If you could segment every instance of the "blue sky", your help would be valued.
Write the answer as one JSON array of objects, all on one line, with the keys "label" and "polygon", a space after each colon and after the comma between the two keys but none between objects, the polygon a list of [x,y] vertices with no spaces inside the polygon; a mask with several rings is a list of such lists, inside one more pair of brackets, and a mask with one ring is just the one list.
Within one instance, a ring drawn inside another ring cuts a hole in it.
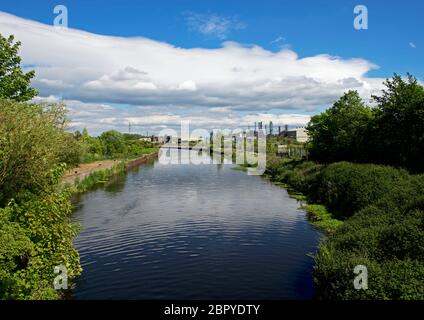
[{"label": "blue sky", "polygon": [[[420,79],[424,79],[424,35],[424,1],[405,0],[341,1],[334,0],[320,1],[303,0],[291,1],[240,1],[208,0],[150,1],[110,0],[106,1],[90,0],[35,1],[1,0],[0,11],[51,26],[54,18],[53,9],[57,4],[64,4],[68,9],[69,28],[86,31],[92,34],[124,37],[130,39],[137,37],[150,39],[176,48],[171,55],[178,56],[188,53],[199,54],[194,48],[209,49],[206,54],[212,58],[199,62],[199,66],[216,63],[215,54],[221,59],[228,51],[237,52],[241,50],[233,47],[226,48],[223,42],[230,41],[244,48],[243,56],[245,69],[253,60],[259,64],[252,72],[268,63],[266,56],[283,51],[296,53],[296,70],[310,64],[311,72],[299,71],[290,72],[290,80],[303,78],[325,84],[324,90],[329,89],[328,93],[308,98],[311,103],[299,102],[293,97],[269,95],[276,102],[265,107],[266,101],[257,100],[257,106],[241,107],[247,98],[247,93],[238,102],[228,98],[219,103],[214,103],[224,95],[212,81],[205,82],[204,76],[191,74],[185,79],[179,78],[175,84],[160,82],[160,67],[155,68],[138,63],[116,66],[116,69],[107,68],[97,75],[79,74],[79,83],[75,82],[76,75],[64,80],[50,70],[43,70],[38,50],[31,43],[30,31],[9,29],[28,41],[24,42],[24,63],[36,66],[36,70],[40,75],[36,82],[41,88],[40,95],[63,98],[81,106],[105,104],[124,110],[142,109],[146,114],[187,115],[205,114],[205,109],[213,118],[216,113],[234,118],[257,113],[310,115],[324,109],[338,95],[327,84],[316,70],[321,62],[319,55],[332,56],[321,64],[333,65],[331,61],[338,58],[346,69],[346,76],[338,75],[336,83],[346,89],[352,84],[354,88],[366,89],[375,88],[375,80],[389,77],[395,72],[400,74],[411,73]],[[130,73],[134,79],[135,71],[138,75],[138,82],[133,82],[144,90],[168,87],[166,93],[170,97],[159,102],[157,96],[140,99],[122,99],[106,94],[88,94],[88,89],[106,86],[109,91],[118,87],[116,81],[128,81]],[[204,101],[190,99],[191,95],[174,104],[172,99],[179,99],[182,94],[170,94],[169,89],[177,87],[193,93],[205,88],[217,90],[215,95]],[[359,4],[367,5],[369,13],[369,29],[357,31],[353,27],[353,8]],[[269,74],[270,83],[265,81],[268,74],[264,73],[247,92],[256,92],[266,84],[266,93],[270,94],[269,89],[282,81],[286,74]],[[256,61],[253,47],[260,47],[263,61]],[[246,85],[240,81],[234,83],[235,89],[232,98]],[[367,67],[349,62],[352,57],[368,62]],[[197,107],[208,102],[214,101],[207,109]],[[202,50],[202,57],[194,55],[191,59],[198,60],[206,56]],[[118,53],[115,58],[120,60],[124,53]],[[288,54],[282,58],[291,61],[292,57]],[[88,48],[81,49],[82,58]],[[309,57],[315,57],[313,63],[308,62]],[[58,62],[57,68],[63,70],[63,66]],[[144,48],[147,44],[143,42],[138,46]],[[76,61],[75,67],[83,65]],[[83,120],[75,125],[84,125]],[[142,56],[147,50],[140,50]],[[282,62],[281,68],[288,65]],[[235,73],[239,67],[234,65]],[[185,51],[178,48],[190,49]]]},{"label": "blue sky", "polygon": [[[1,0],[0,10],[48,24],[52,22],[52,8],[58,4],[67,5],[69,12],[69,27],[88,31],[99,34],[126,36],[142,36],[171,43],[185,48],[200,47],[215,48],[220,46],[222,39],[188,30],[184,15],[190,12],[205,14],[213,13],[228,17],[235,17],[246,25],[244,29],[231,31],[226,39],[244,43],[253,43],[272,50],[277,50],[281,43],[271,43],[279,37],[285,37],[284,43],[288,44],[301,56],[328,53],[345,57],[360,57],[365,58],[379,65],[381,69],[372,71],[371,75],[387,77],[394,72],[403,74],[407,72],[413,73],[418,77],[424,78],[424,63],[422,58],[424,53],[424,0],[388,0],[359,1],[339,0],[313,1],[309,0],[286,1],[280,0],[265,1],[207,0],[145,1],[123,0],[63,0],[59,1]],[[369,12],[369,29],[365,31],[358,31],[352,28],[353,8],[358,4],[367,5]],[[415,43],[415,50],[408,43]]]}]

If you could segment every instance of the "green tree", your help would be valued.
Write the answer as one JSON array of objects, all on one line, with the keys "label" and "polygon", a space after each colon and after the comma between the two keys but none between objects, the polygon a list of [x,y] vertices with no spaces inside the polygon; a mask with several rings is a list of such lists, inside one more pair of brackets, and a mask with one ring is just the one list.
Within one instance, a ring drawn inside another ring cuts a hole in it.
[{"label": "green tree", "polygon": [[50,105],[46,106],[30,105],[9,100],[0,100],[0,205],[25,190],[30,190],[35,193],[44,190],[45,185],[49,183],[51,172],[55,170],[65,152],[63,146],[67,145],[64,124],[65,110],[62,105]]},{"label": "green tree", "polygon": [[333,106],[324,112],[312,118],[307,128],[311,141],[308,147],[310,152],[311,158],[324,162],[332,162],[344,160],[353,161],[363,161],[368,156],[366,153],[366,138],[374,116],[372,110],[364,104],[357,91],[349,91],[342,96]]},{"label": "green tree", "polygon": [[58,298],[60,294],[52,285],[55,275],[52,271],[54,266],[64,264],[67,268],[70,280],[81,272],[78,254],[72,245],[77,229],[70,221],[69,217],[72,211],[69,192],[59,184],[65,168],[61,163],[65,158],[72,159],[75,153],[74,137],[64,131],[65,122],[65,108],[61,105],[37,105],[17,102],[9,99],[0,99],[0,272],[0,299],[47,299]]},{"label": "green tree", "polygon": [[88,142],[90,137],[87,129],[85,128],[84,127],[82,134],[82,138],[83,142],[87,143]]},{"label": "green tree", "polygon": [[373,134],[374,148],[374,157],[376,161],[388,164],[405,167],[413,171],[424,172],[424,163],[422,159],[424,152],[424,87],[418,83],[417,79],[408,73],[406,80],[395,74],[392,79],[388,79],[385,83],[386,88],[380,96],[372,96],[377,103],[377,108],[375,126]]},{"label": "green tree", "polygon": [[119,132],[114,130],[110,130],[110,131],[103,132],[100,137],[100,138],[104,144],[105,148],[105,155],[109,157],[118,157],[123,155],[127,153],[127,148],[125,143],[125,139],[122,133]]},{"label": "green tree", "polygon": [[3,37],[0,33],[0,98],[10,99],[22,102],[23,101],[29,101],[38,94],[37,90],[33,88],[30,88],[31,79],[35,76],[35,71],[30,71],[26,73],[21,69],[21,58],[18,54],[19,48],[21,44],[20,42],[14,42],[14,38],[12,35],[7,38]]}]

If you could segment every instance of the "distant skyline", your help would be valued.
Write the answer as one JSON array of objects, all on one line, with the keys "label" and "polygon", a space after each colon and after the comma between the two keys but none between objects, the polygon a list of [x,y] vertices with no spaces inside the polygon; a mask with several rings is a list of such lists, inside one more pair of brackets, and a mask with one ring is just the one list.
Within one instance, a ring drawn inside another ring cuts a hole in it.
[{"label": "distant skyline", "polygon": [[[72,130],[85,128],[95,134],[102,130],[115,129],[127,132],[130,121],[133,132],[156,133],[166,127],[177,128],[181,120],[190,120],[193,128],[244,128],[256,121],[273,122],[275,126],[284,125],[300,126],[308,122],[310,116],[327,108],[344,92],[350,89],[357,90],[366,101],[382,87],[382,81],[396,72],[402,75],[409,71],[422,82],[424,77],[423,47],[424,43],[422,14],[424,7],[423,1],[294,1],[122,1],[44,1],[40,2],[3,0],[0,4],[0,32],[4,37],[13,33],[22,44],[23,67],[36,70],[37,75],[32,84],[41,91],[37,100],[64,101],[70,110]],[[355,30],[353,9],[360,3],[368,8],[368,30]],[[58,3],[68,8],[68,29],[53,28],[53,9]]]}]

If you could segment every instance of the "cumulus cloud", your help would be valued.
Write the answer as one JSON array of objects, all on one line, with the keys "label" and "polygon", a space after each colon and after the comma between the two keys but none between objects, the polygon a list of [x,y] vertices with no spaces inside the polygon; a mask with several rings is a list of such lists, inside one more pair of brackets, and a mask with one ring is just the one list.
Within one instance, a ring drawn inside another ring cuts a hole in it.
[{"label": "cumulus cloud", "polygon": [[[150,112],[149,120],[158,125],[189,115],[195,120],[205,124],[207,120],[193,115],[197,112],[203,117],[211,117],[210,125],[218,122],[215,115],[226,116],[228,124],[244,121],[242,115],[289,112],[293,114],[307,113],[329,105],[348,89],[356,89],[363,97],[367,97],[381,87],[382,79],[368,77],[367,72],[378,67],[365,59],[346,59],[325,54],[301,58],[293,51],[285,48],[275,53],[256,45],[247,46],[233,42],[224,42],[220,48],[213,49],[195,48],[179,48],[167,43],[155,41],[144,37],[127,38],[99,35],[73,29],[60,29],[0,12],[0,29],[3,35],[13,34],[23,43],[21,52],[24,64],[35,69],[37,75],[33,83],[44,97],[54,96],[73,102],[74,122],[92,121],[86,117],[78,117],[78,112],[88,112],[93,119],[103,119],[103,124],[111,123],[113,118],[124,123],[134,110],[142,109]],[[221,19],[213,18],[210,26],[201,30],[219,30],[223,36],[225,27],[218,26]],[[113,107],[116,103],[126,105],[125,109],[102,109],[106,104]],[[172,117],[158,117],[151,112],[172,113]],[[204,21],[204,17],[196,17],[197,21]],[[224,18],[223,26],[229,26]],[[117,113],[103,116],[106,112]]]}]

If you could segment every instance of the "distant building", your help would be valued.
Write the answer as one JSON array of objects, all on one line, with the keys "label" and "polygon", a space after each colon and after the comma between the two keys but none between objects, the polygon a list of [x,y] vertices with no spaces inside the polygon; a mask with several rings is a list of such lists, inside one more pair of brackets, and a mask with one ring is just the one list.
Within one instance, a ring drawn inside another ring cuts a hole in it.
[{"label": "distant building", "polygon": [[143,137],[138,140],[140,141],[151,142],[152,140],[152,138],[150,137]]},{"label": "distant building", "polygon": [[305,128],[304,127],[300,127],[295,129],[287,131],[286,133],[287,137],[294,139],[299,142],[307,142],[309,137]]}]

